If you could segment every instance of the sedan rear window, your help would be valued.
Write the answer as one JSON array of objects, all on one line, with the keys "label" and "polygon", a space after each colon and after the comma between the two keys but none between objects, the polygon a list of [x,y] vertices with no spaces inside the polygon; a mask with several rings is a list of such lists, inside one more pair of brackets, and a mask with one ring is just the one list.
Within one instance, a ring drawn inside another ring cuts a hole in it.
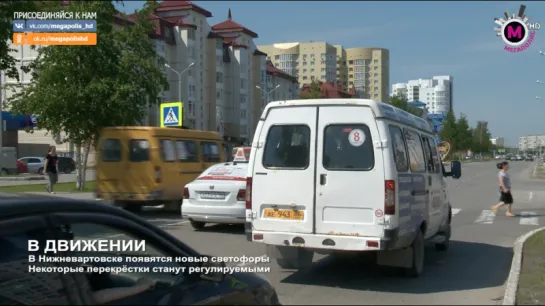
[{"label": "sedan rear window", "polygon": [[277,125],[271,127],[268,132],[267,138],[264,149],[263,164],[264,168],[280,168],[305,169],[309,166],[310,140],[310,128],[306,125]]},{"label": "sedan rear window", "polygon": [[324,133],[323,167],[328,170],[353,170],[366,171],[371,170],[374,166],[374,151],[370,131],[366,125],[358,124],[345,124],[341,125],[330,125],[325,128]]},{"label": "sedan rear window", "polygon": [[102,149],[102,161],[105,162],[117,162],[121,161],[121,143],[119,139],[105,139],[103,140]]},{"label": "sedan rear window", "polygon": [[149,154],[150,146],[148,141],[143,139],[134,139],[130,141],[130,149],[129,160],[132,162],[142,162],[149,161]]}]

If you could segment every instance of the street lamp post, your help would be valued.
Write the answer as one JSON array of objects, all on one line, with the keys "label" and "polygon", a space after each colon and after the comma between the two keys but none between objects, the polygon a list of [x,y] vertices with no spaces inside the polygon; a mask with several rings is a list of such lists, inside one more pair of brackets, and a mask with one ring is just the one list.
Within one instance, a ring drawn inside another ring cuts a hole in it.
[{"label": "street lamp post", "polygon": [[179,72],[174,69],[169,65],[166,63],[165,62],[165,67],[168,68],[176,74],[177,74],[178,78],[179,92],[178,94],[179,102],[182,102],[182,81],[181,76],[193,66],[194,66],[194,63],[189,64],[189,66],[183,70]]},{"label": "street lamp post", "polygon": [[271,102],[270,101],[270,94],[279,88],[280,88],[280,85],[277,85],[276,87],[269,91],[268,92],[264,90],[259,86],[256,86],[257,90],[258,89],[266,95],[267,99],[267,103]]}]

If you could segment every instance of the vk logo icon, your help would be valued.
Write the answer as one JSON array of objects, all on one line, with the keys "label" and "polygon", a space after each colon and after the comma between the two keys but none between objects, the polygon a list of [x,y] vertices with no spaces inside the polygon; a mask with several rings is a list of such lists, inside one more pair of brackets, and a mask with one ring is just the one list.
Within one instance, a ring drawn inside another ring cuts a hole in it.
[{"label": "vk logo icon", "polygon": [[25,21],[23,20],[17,20],[13,21],[13,31],[16,32],[24,32],[25,30]]}]

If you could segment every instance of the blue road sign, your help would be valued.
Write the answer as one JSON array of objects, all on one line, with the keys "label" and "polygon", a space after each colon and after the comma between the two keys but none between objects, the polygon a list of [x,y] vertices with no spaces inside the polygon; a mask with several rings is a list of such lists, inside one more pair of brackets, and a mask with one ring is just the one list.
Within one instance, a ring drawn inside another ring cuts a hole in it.
[{"label": "blue road sign", "polygon": [[161,127],[169,127],[182,126],[183,122],[183,102],[173,102],[171,103],[167,103],[161,104]]}]

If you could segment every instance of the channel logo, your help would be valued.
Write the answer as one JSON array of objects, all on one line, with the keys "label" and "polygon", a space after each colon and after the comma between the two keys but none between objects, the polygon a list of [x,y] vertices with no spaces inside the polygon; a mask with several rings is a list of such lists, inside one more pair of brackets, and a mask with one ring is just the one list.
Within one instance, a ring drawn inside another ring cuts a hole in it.
[{"label": "channel logo", "polygon": [[506,45],[503,49],[509,52],[520,52],[529,48],[533,42],[535,35],[535,31],[540,29],[540,23],[534,22],[529,22],[530,18],[529,16],[525,15],[526,5],[521,5],[517,14],[509,15],[508,11],[504,12],[504,17],[500,18],[494,18],[494,22],[500,26],[493,29],[496,35],[502,38]]}]

